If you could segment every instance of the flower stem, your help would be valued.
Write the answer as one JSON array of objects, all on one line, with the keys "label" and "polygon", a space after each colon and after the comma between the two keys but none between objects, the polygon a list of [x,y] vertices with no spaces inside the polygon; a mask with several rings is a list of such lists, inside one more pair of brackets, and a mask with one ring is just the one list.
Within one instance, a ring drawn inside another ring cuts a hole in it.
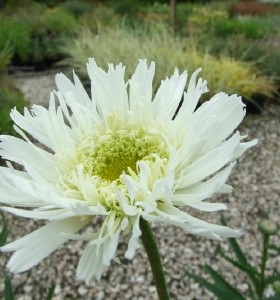
[{"label": "flower stem", "polygon": [[268,256],[269,239],[269,235],[267,234],[264,235],[263,246],[263,250],[261,264],[260,284],[259,291],[259,295],[260,299],[262,299],[265,287],[265,272],[266,264]]},{"label": "flower stem", "polygon": [[160,256],[156,241],[154,237],[151,229],[149,223],[142,218],[140,218],[140,228],[142,232],[142,241],[147,254],[148,258],[152,271],[159,299],[160,300],[169,300],[169,297],[165,281],[164,273],[162,268]]}]

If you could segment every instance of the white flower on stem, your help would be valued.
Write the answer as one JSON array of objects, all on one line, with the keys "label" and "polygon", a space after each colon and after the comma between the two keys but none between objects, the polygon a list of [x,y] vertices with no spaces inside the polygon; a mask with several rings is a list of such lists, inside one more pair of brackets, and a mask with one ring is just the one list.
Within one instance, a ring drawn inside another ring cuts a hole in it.
[{"label": "white flower on stem", "polygon": [[[23,116],[14,108],[10,114],[22,139],[10,136],[1,136],[0,155],[5,159],[22,165],[24,171],[15,170],[10,163],[5,167],[0,167],[1,209],[22,217],[48,220],[47,225],[1,248],[2,251],[15,251],[8,263],[9,270],[17,273],[25,271],[37,264],[69,239],[83,239],[88,241],[78,264],[77,277],[88,282],[93,278],[99,279],[104,270],[115,256],[119,236],[130,234],[127,250],[124,257],[131,259],[140,244],[141,231],[139,225],[140,218],[154,222],[161,221],[179,226],[189,233],[216,239],[240,236],[241,231],[218,225],[210,224],[194,217],[179,208],[188,206],[202,211],[211,212],[225,209],[227,205],[205,201],[217,193],[231,192],[231,187],[225,183],[238,157],[258,141],[242,142],[244,138],[239,132],[233,133],[245,115],[244,105],[238,96],[219,93],[195,110],[201,95],[207,91],[206,82],[200,78],[196,81],[199,69],[190,77],[186,92],[187,72],[180,74],[177,69],[171,77],[164,79],[154,96],[152,86],[155,69],[155,63],[148,66],[146,60],[141,60],[128,83],[124,80],[125,67],[121,64],[114,66],[110,64],[107,73],[99,68],[91,58],[87,66],[91,84],[91,99],[74,73],[74,84],[61,73],[56,76],[57,91],[51,94],[49,108],[34,105],[31,110],[25,109]],[[77,233],[99,215],[104,220],[99,232],[84,235]],[[28,136],[32,137],[40,143],[33,143]]]}]

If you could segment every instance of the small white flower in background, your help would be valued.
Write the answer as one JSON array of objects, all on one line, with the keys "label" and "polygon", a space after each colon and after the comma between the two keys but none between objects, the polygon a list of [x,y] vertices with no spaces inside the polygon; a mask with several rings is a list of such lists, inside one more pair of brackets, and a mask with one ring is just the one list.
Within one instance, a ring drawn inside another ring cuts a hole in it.
[{"label": "small white flower in background", "polygon": [[[47,225],[1,248],[2,251],[15,251],[7,265],[10,271],[18,273],[30,269],[58,248],[68,239],[83,239],[88,241],[78,264],[77,277],[88,282],[93,278],[99,279],[115,255],[120,234],[131,234],[125,256],[131,259],[140,244],[139,218],[155,222],[161,221],[181,227],[188,233],[216,239],[240,236],[242,231],[208,223],[192,216],[178,208],[187,206],[203,211],[211,212],[226,209],[224,204],[204,201],[216,193],[228,193],[232,188],[225,183],[234,165],[234,161],[258,141],[242,142],[244,138],[239,132],[233,132],[245,116],[244,104],[238,96],[219,93],[195,110],[201,95],[207,91],[206,82],[200,79],[196,81],[199,69],[189,79],[187,91],[184,91],[188,76],[186,72],[180,75],[177,68],[172,76],[163,81],[153,97],[152,82],[155,70],[155,63],[148,66],[145,60],[141,60],[129,82],[124,81],[125,68],[121,63],[115,67],[110,64],[108,72],[102,71],[91,58],[87,66],[91,84],[91,99],[74,73],[74,84],[62,74],[56,75],[57,92],[52,93],[48,109],[35,105],[22,115],[15,109],[10,113],[17,130],[24,140],[10,136],[1,136],[0,155],[5,159],[22,165],[25,171],[15,170],[9,162],[7,167],[1,167],[0,194],[1,209],[22,217],[49,220]],[[102,215],[104,221],[99,232],[79,236],[78,231],[85,226],[90,226],[92,219]],[[48,148],[44,150],[31,141],[26,133]],[[177,110],[183,95],[183,104]],[[55,96],[59,102],[56,106]]]}]

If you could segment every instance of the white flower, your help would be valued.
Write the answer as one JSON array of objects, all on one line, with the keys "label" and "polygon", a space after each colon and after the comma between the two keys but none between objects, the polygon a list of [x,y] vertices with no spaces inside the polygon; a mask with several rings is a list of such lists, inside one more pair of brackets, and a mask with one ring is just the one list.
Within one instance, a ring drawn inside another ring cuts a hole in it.
[{"label": "white flower", "polygon": [[[196,218],[178,208],[187,206],[203,211],[211,212],[226,209],[224,204],[204,201],[216,193],[228,193],[232,188],[225,183],[234,165],[235,160],[258,141],[241,142],[244,137],[234,131],[245,115],[244,105],[238,96],[219,93],[195,110],[201,95],[207,91],[206,82],[200,79],[196,82],[199,69],[190,78],[187,91],[184,92],[188,73],[179,74],[177,68],[171,77],[163,80],[154,97],[152,87],[155,68],[154,62],[148,67],[145,60],[140,61],[132,77],[127,83],[124,79],[125,67],[120,64],[115,67],[110,63],[108,73],[99,68],[91,58],[87,66],[91,84],[91,99],[74,73],[74,84],[60,73],[55,77],[58,91],[51,94],[49,108],[34,105],[31,110],[25,109],[23,116],[14,108],[11,113],[17,131],[25,140],[10,136],[1,136],[0,154],[4,159],[23,165],[24,171],[15,170],[9,162],[7,167],[1,167],[0,195],[1,209],[23,217],[49,220],[47,225],[1,248],[2,251],[15,251],[7,265],[11,272],[20,273],[34,266],[63,244],[68,239],[83,239],[88,241],[78,264],[77,277],[88,282],[93,278],[100,278],[105,267],[109,266],[114,257],[120,234],[131,234],[125,257],[132,258],[139,245],[140,230],[139,225],[140,217],[148,221],[162,221],[182,227],[188,233],[216,239],[239,236],[242,231],[212,224]],[[104,220],[99,232],[79,236],[78,230],[89,224],[97,216],[101,216]],[[29,135],[44,145],[44,149],[31,141]],[[55,105],[55,96],[60,104]]]}]

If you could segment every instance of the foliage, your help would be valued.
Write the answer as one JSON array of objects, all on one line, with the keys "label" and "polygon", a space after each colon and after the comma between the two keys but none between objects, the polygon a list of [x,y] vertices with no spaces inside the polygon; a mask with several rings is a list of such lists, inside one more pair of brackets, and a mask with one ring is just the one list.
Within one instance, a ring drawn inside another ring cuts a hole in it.
[{"label": "foliage", "polygon": [[199,34],[208,32],[213,29],[211,28],[214,26],[218,23],[228,20],[228,15],[226,11],[220,8],[219,9],[215,9],[211,7],[207,6],[198,6],[193,9],[192,14],[188,17],[187,31],[195,34]]},{"label": "foliage", "polygon": [[[2,221],[2,226],[0,236],[0,247],[4,245],[5,245],[8,235],[9,231],[8,233],[8,226],[6,221],[4,217],[4,215],[1,211],[0,213]],[[1,251],[0,253],[1,255]]]},{"label": "foliage", "polygon": [[69,0],[71,1],[64,2],[61,6],[62,9],[66,11],[72,15],[76,17],[78,17],[86,13],[91,10],[91,6],[87,3],[82,1],[74,0]]},{"label": "foliage", "polygon": [[133,1],[133,2],[129,0],[119,0],[115,2],[114,3],[114,9],[116,13],[121,14],[132,14],[137,13],[140,9],[141,11],[141,3],[138,1]]},{"label": "foliage", "polygon": [[[280,253],[280,248],[270,242],[271,236],[277,234],[279,230],[275,224],[269,220],[263,220],[259,226],[259,231],[261,232],[263,239],[263,245],[261,261],[258,267],[252,265],[248,260],[245,254],[242,250],[237,240],[230,238],[229,243],[232,251],[235,257],[231,257],[219,248],[218,253],[234,267],[246,274],[248,280],[247,284],[249,288],[248,294],[249,292],[250,299],[261,300],[268,300],[279,299],[280,293],[275,287],[275,295],[270,297],[265,297],[264,293],[267,287],[272,285],[274,288],[280,280],[280,272],[276,272],[271,275],[266,275],[266,267],[270,252],[272,251],[279,255]],[[230,299],[243,300],[247,299],[245,295],[241,293],[226,281],[225,277],[220,274],[207,264],[204,268],[206,273],[208,273],[214,283],[206,280],[204,278],[187,271],[187,275],[214,294],[219,300],[225,300]],[[223,225],[227,225],[224,219],[222,221]]]},{"label": "foliage", "polygon": [[[74,16],[61,8],[57,7],[52,9],[38,3],[33,3],[28,9],[23,7],[22,9],[14,12],[9,11],[3,14],[1,22],[0,33],[0,51],[8,46],[11,50],[12,53],[11,58],[12,62],[17,65],[38,63],[58,60],[59,56],[58,49],[63,37],[74,34],[77,25],[77,21]],[[31,14],[33,18],[29,18]]]},{"label": "foliage", "polygon": [[252,98],[256,92],[271,97],[274,90],[274,86],[272,81],[265,77],[250,64],[228,58],[223,56],[218,59],[211,55],[197,52],[185,39],[174,39],[166,27],[161,24],[153,24],[153,26],[139,29],[133,31],[123,26],[113,29],[108,28],[96,34],[85,28],[81,28],[79,38],[72,40],[66,40],[62,50],[68,58],[63,63],[69,65],[79,72],[86,79],[84,63],[89,57],[94,57],[99,65],[106,68],[108,62],[118,63],[121,62],[128,66],[128,75],[131,75],[139,57],[155,61],[157,65],[157,70],[155,80],[155,86],[159,85],[159,80],[172,73],[175,65],[182,70],[188,69],[191,73],[202,65],[203,69],[202,76],[207,79],[211,91],[215,93],[222,90],[228,93],[237,93],[248,98]]},{"label": "foliage", "polygon": [[213,30],[214,30],[214,34],[219,37],[223,37],[236,34],[243,35],[247,38],[254,39],[262,38],[271,33],[271,29],[275,30],[266,24],[259,21],[259,19],[242,17],[243,18],[233,19],[229,19],[219,20],[215,22]]},{"label": "foliage", "polygon": [[0,50],[4,49],[8,46],[12,49],[15,60],[20,60],[27,61],[30,56],[31,42],[32,44],[31,37],[31,29],[28,23],[23,20],[14,18],[3,17],[1,20],[0,35]]},{"label": "foliage", "polygon": [[42,25],[48,33],[50,33],[56,36],[56,35],[63,34],[72,34],[77,24],[76,20],[75,20],[74,16],[73,16],[64,10],[63,10],[58,7],[51,9],[47,9],[41,20]]},{"label": "foliage", "polygon": [[26,103],[21,93],[17,90],[13,88],[9,87],[0,87],[0,133],[3,134],[15,135],[16,133],[13,128],[13,124],[9,115],[12,108],[17,107],[18,111],[23,111],[23,109]]},{"label": "foliage", "polygon": [[11,59],[11,57],[12,53],[11,48],[8,47],[8,45],[1,49],[0,50],[0,75],[6,72],[6,69]]},{"label": "foliage", "polygon": [[249,63],[236,60],[222,55],[219,59],[207,54],[202,55],[194,53],[189,63],[193,62],[195,67],[202,66],[202,74],[207,80],[210,90],[215,94],[222,90],[230,94],[234,94],[236,93],[244,97],[251,98],[257,93],[263,94],[268,97],[272,97],[275,91],[275,87],[273,83],[269,78],[264,76]]}]

